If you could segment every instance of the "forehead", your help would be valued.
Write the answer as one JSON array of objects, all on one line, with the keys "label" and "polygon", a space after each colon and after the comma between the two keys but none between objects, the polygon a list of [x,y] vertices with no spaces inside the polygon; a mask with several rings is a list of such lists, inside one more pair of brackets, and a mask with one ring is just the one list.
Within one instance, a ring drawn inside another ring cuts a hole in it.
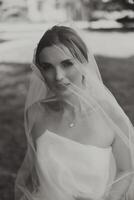
[{"label": "forehead", "polygon": [[67,47],[61,44],[57,44],[59,45],[53,45],[49,47],[45,47],[44,50],[43,48],[39,56],[39,59],[41,63],[44,62],[55,64],[58,62],[60,62],[67,59],[74,59],[74,58],[71,53]]}]

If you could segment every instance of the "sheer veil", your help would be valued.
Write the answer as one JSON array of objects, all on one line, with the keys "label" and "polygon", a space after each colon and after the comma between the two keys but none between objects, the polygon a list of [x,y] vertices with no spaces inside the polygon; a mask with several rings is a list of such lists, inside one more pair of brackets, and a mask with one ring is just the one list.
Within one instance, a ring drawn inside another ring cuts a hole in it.
[{"label": "sheer veil", "polygon": [[[111,130],[115,133],[121,138],[122,142],[128,150],[132,165],[131,169],[126,173],[121,176],[116,178],[110,182],[107,186],[107,191],[109,191],[111,187],[114,183],[122,180],[122,179],[133,175],[134,171],[134,131],[133,126],[127,116],[119,105],[115,98],[108,89],[103,83],[100,72],[94,57],[89,46],[88,49],[88,63],[83,56],[80,54],[80,60],[82,60],[82,63],[81,69],[76,67],[79,72],[84,78],[84,89],[79,88],[78,86],[71,82],[69,89],[73,95],[76,95],[79,100],[81,107],[82,112],[84,116],[89,120],[93,113],[96,117],[101,115],[101,119],[107,123],[109,130]],[[40,167],[37,162],[36,143],[32,131],[35,123],[39,116],[42,111],[40,105],[43,101],[43,105],[47,108],[48,102],[57,102],[56,96],[49,89],[40,71],[36,65],[35,60],[36,48],[35,50],[31,67],[32,71],[30,79],[29,89],[26,100],[25,107],[24,118],[25,122],[25,131],[27,139],[27,151],[23,162],[19,171],[16,179],[15,192],[15,200],[33,200],[39,190],[40,180]],[[77,28],[74,29],[80,37],[84,40],[83,32]],[[72,103],[69,99],[66,99],[66,103],[71,106],[72,110],[74,105]],[[134,195],[132,192],[134,186],[134,182],[129,189],[130,195]],[[74,47],[79,51],[78,47],[72,42]],[[48,114],[45,109],[44,113],[46,112],[46,119],[48,118]],[[47,185],[46,186],[46,191],[50,191]],[[81,65],[81,63],[77,59],[78,65]],[[60,48],[55,45],[54,49]],[[43,200],[51,200],[47,198]],[[65,196],[62,200],[66,200]],[[60,200],[59,198],[54,200]]]}]

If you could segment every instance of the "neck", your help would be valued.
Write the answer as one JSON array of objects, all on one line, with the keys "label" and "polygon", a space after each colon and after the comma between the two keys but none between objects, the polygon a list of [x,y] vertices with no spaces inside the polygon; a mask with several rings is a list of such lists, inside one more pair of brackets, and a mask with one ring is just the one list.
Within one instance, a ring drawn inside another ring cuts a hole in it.
[{"label": "neck", "polygon": [[[80,91],[75,90],[77,91],[74,90],[74,93],[70,93],[69,95],[61,96],[63,95],[59,96],[61,95],[55,95],[57,96],[56,98],[59,103],[60,107],[60,111],[61,109],[64,113],[65,110],[72,111],[73,111],[74,114],[77,114],[83,111],[83,104],[81,98],[82,97],[84,97],[83,93],[84,95],[87,91],[86,92],[86,87],[84,86],[83,85]],[[77,94],[77,93],[81,96],[80,98]],[[76,95],[75,93],[76,92]]]},{"label": "neck", "polygon": [[74,115],[76,115],[80,112],[82,112],[82,104],[81,100],[77,96],[73,94],[74,95],[70,95],[69,97],[59,99],[60,104],[61,102],[61,107],[63,111],[64,112],[68,111],[73,112]]}]

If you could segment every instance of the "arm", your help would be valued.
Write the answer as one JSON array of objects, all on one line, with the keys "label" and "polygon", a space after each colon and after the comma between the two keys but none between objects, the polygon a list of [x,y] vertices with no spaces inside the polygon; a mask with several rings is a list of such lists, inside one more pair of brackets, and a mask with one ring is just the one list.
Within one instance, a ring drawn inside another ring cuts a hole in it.
[{"label": "arm", "polygon": [[[117,172],[116,179],[117,179],[121,177],[125,174],[129,173],[131,171],[132,167],[130,155],[129,149],[128,148],[120,138],[117,134],[116,136],[112,146],[113,152],[116,162],[117,168]],[[105,197],[100,200],[123,200],[123,197],[127,191],[130,185],[132,179],[132,175],[130,175],[123,178],[119,181],[113,184],[108,195],[108,196]],[[75,198],[75,200],[92,200],[89,198]]]},{"label": "arm", "polygon": [[[113,154],[116,162],[117,170],[116,180],[121,177],[128,172],[134,171],[133,167],[132,160],[129,147],[125,144],[123,140],[119,135],[118,130],[115,130],[118,132],[115,132],[114,139],[112,145]],[[113,103],[108,101],[103,102],[101,101],[99,102],[102,107],[111,118],[115,124],[119,127],[122,132],[123,133],[121,133],[124,137],[129,138],[129,130],[127,120],[127,118],[125,114],[119,105],[113,99]],[[104,198],[104,200],[122,200],[123,197],[127,191],[131,183],[133,176],[131,173],[130,175],[129,175],[117,182],[113,184],[113,185],[107,198]]]},{"label": "arm", "polygon": [[[129,148],[125,145],[122,139],[116,133],[115,139],[112,146],[114,156],[116,161],[117,171],[116,179],[117,179],[130,172],[131,170],[132,172],[132,165],[130,152]],[[104,200],[121,200],[127,191],[130,185],[132,179],[132,175],[131,174],[123,178],[119,181],[113,184],[113,185],[110,191],[109,196]]]},{"label": "arm", "polygon": [[32,126],[31,132],[30,134],[32,137],[34,144],[36,144],[36,139],[44,133],[46,129],[45,117],[43,115],[43,111],[42,113],[40,105],[37,105],[37,104],[33,106],[32,109],[30,108],[28,113],[27,114],[27,120],[28,126]]}]

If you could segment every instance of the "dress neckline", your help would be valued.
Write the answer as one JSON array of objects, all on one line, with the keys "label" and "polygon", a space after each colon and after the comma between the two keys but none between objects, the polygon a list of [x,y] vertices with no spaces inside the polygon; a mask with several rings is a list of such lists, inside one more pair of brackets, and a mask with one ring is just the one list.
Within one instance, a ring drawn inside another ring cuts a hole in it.
[{"label": "dress neckline", "polygon": [[50,131],[47,129],[42,135],[37,138],[37,143],[39,139],[40,140],[42,137],[51,135],[52,136],[63,139],[69,141],[73,142],[74,144],[78,144],[86,147],[90,147],[98,149],[106,151],[104,150],[110,150],[113,148],[111,146],[107,147],[100,147],[95,145],[89,144],[83,144],[74,140],[71,139],[57,134],[51,131]]}]

